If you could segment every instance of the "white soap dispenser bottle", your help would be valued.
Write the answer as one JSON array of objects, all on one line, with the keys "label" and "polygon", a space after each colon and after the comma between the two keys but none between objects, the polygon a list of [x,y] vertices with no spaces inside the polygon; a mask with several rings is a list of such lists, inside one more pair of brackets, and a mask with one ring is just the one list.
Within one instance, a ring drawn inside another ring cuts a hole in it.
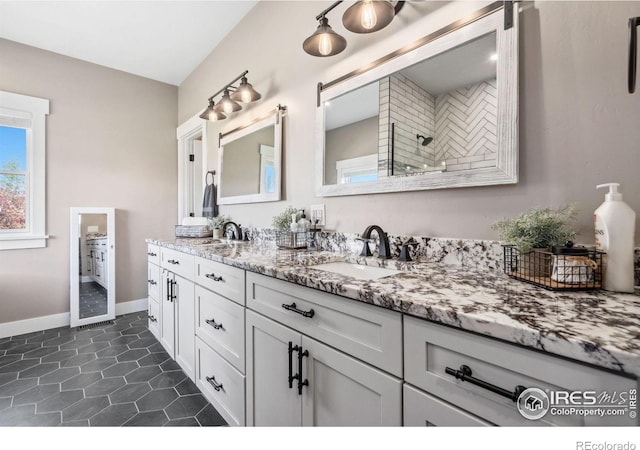
[{"label": "white soap dispenser bottle", "polygon": [[597,186],[596,189],[608,187],[609,191],[605,196],[605,201],[594,213],[596,249],[606,252],[606,261],[603,286],[605,290],[621,292],[634,292],[634,251],[635,213],[627,204],[622,201],[622,195],[618,191],[619,183],[606,183]]}]

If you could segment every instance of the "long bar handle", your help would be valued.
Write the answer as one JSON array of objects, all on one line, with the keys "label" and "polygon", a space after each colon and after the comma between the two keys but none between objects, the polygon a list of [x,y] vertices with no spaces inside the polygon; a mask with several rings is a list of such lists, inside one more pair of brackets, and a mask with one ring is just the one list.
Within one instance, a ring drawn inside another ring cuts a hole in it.
[{"label": "long bar handle", "polygon": [[210,383],[216,391],[219,391],[223,389],[223,384],[221,383],[217,383],[215,379],[215,376],[210,376],[212,377],[205,377],[206,381]]},{"label": "long bar handle", "polygon": [[288,380],[289,388],[292,389],[293,387],[293,382],[295,379],[299,379],[299,374],[293,375],[293,359],[292,355],[294,351],[298,351],[299,349],[298,345],[293,346],[293,344],[290,340],[288,343]]},{"label": "long bar handle", "polygon": [[304,311],[297,308],[295,302],[294,302],[289,305],[285,304],[282,304],[282,308],[286,309],[286,310],[295,312],[307,318],[312,318],[315,314],[315,310],[311,309],[308,311]]},{"label": "long bar handle", "polygon": [[216,323],[214,319],[208,319],[204,321],[215,329],[217,330],[222,329],[224,330],[223,326],[220,322],[220,324]]},{"label": "long bar handle", "polygon": [[527,388],[521,385],[517,385],[513,391],[509,391],[479,379],[473,377],[471,368],[463,364],[457,371],[448,367],[444,368],[446,373],[453,376],[457,379],[468,382],[475,385],[507,398],[515,402],[516,402],[521,393],[527,389]]},{"label": "long bar handle", "polygon": [[628,90],[630,94],[635,93],[637,62],[637,29],[640,25],[640,17],[629,18],[629,52],[628,75]]},{"label": "long bar handle", "polygon": [[310,353],[306,350],[302,351],[302,347],[295,346],[297,347],[298,357],[298,394],[302,396],[302,390],[304,386],[309,386],[309,382],[306,378],[302,382],[302,366],[303,360],[302,362],[303,357],[308,357]]},{"label": "long bar handle", "polygon": [[222,276],[216,276],[215,273],[210,273],[212,274],[205,274],[205,277],[217,282],[222,281],[224,281]]}]

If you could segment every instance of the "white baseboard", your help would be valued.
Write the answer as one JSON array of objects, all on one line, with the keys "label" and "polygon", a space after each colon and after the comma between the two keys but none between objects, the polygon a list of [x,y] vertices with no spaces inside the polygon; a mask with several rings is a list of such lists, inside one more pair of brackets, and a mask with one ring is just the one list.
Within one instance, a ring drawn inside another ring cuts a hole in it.
[{"label": "white baseboard", "polygon": [[[66,326],[70,326],[70,312],[63,313],[4,323],[0,323],[0,338],[22,335],[28,333]],[[116,316],[147,310],[148,304],[147,298],[135,300],[126,302],[116,303]]]}]

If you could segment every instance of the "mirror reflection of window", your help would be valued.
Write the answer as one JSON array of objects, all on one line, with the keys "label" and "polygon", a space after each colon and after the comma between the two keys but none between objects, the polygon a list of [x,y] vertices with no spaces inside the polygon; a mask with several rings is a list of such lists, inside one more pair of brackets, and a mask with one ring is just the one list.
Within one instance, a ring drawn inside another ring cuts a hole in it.
[{"label": "mirror reflection of window", "polygon": [[259,152],[260,154],[260,193],[275,193],[275,174],[274,148],[275,147],[261,144]]}]

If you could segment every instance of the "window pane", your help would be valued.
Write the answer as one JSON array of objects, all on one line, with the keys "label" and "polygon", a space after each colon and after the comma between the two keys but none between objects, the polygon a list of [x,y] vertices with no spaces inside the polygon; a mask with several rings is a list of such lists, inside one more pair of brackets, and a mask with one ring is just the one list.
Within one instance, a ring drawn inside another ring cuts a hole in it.
[{"label": "window pane", "polygon": [[25,171],[26,169],[26,129],[0,126],[0,170]]},{"label": "window pane", "polygon": [[0,174],[0,230],[22,230],[26,228],[26,196],[25,175],[4,175]]}]

